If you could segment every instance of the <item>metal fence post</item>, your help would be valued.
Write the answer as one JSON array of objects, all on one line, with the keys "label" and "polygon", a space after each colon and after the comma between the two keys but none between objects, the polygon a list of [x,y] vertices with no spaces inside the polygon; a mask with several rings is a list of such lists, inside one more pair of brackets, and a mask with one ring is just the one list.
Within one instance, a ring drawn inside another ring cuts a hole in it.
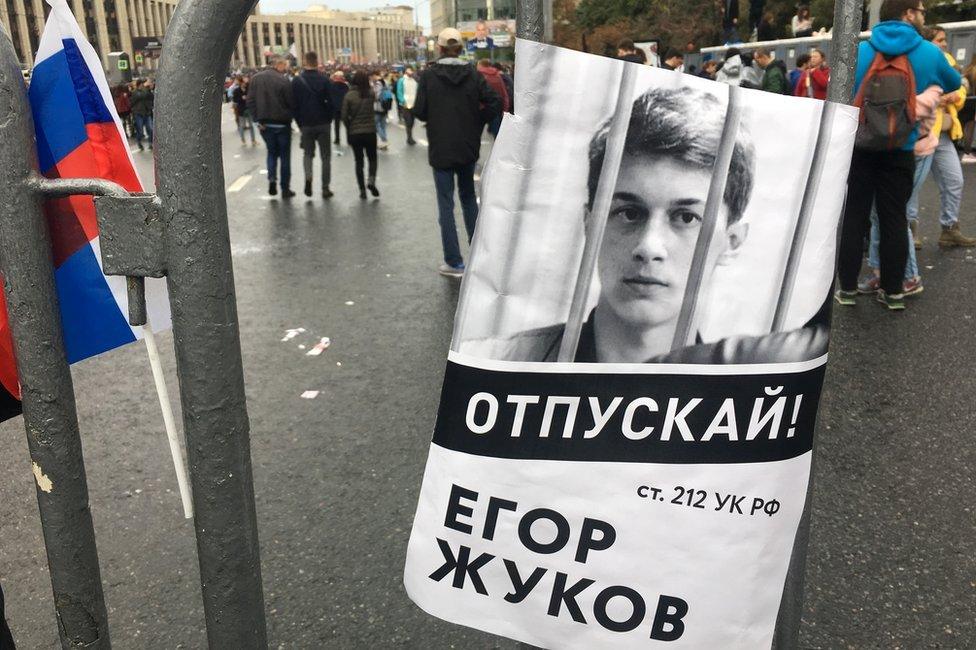
[{"label": "metal fence post", "polygon": [[[803,592],[807,553],[809,544],[811,508],[816,453],[812,457],[810,477],[804,510],[799,524],[775,630],[773,647],[782,650],[798,648],[800,626],[803,610]],[[831,77],[828,89],[828,101],[849,105],[852,100],[858,43],[863,9],[863,0],[835,0],[831,52]]]},{"label": "metal fence post", "polygon": [[71,376],[64,349],[47,225],[42,209],[40,192],[34,185],[37,166],[32,117],[16,54],[7,34],[0,27],[0,269],[4,278],[7,306],[22,392],[22,405],[57,616],[60,641],[63,648],[110,648],[107,614],[103,595]]},{"label": "metal fence post", "polygon": [[159,68],[156,107],[155,150],[160,201],[167,226],[164,243],[183,416],[193,494],[198,554],[209,645],[213,648],[264,648],[267,640],[244,384],[223,174],[220,131],[223,84],[232,52],[255,0],[181,0],[169,25]]}]

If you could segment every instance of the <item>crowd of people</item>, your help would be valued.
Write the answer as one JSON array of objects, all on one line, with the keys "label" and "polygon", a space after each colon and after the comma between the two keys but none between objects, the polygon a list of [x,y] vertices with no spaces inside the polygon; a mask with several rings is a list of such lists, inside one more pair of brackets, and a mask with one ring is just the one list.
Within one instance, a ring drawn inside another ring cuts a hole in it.
[{"label": "crowd of people", "polygon": [[440,57],[426,68],[405,67],[401,72],[386,68],[323,65],[315,52],[305,52],[300,70],[292,69],[285,57],[274,57],[263,71],[235,74],[227,87],[227,99],[232,105],[242,145],[254,145],[256,130],[266,145],[268,193],[288,200],[296,195],[291,186],[291,144],[294,124],[299,132],[299,145],[303,151],[304,195],[314,196],[314,162],[317,151],[321,170],[320,186],[323,199],[333,198],[331,162],[333,144],[341,156],[342,129],[351,150],[360,199],[379,198],[379,153],[389,147],[388,121],[392,112],[405,129],[407,146],[416,145],[415,120],[425,122],[429,164],[432,168],[444,258],[438,269],[442,275],[461,277],[465,269],[454,219],[455,185],[468,238],[473,236],[478,210],[474,176],[484,132],[497,136],[503,112],[512,110],[514,90],[510,71],[504,65],[481,58],[474,66],[464,56],[464,41],[456,29],[444,29],[437,39]]}]

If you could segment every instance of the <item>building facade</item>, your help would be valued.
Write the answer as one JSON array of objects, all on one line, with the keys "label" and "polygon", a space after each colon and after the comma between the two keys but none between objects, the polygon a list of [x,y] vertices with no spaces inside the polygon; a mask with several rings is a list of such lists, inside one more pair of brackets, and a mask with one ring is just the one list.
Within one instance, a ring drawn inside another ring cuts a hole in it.
[{"label": "building facade", "polygon": [[[311,6],[307,10],[279,15],[263,14],[256,10],[248,19],[231,59],[232,67],[262,67],[269,53],[293,51],[299,55],[306,50],[317,50],[321,60],[338,60],[351,63],[406,60],[414,57],[404,46],[406,39],[416,39],[423,31],[415,25],[413,6],[397,6],[366,12],[335,12],[323,6]],[[107,67],[109,52],[127,52],[137,68],[153,68],[152,52],[140,52],[148,41],[164,41],[166,28],[176,8],[177,0],[68,0],[81,27]],[[11,38],[22,66],[27,70],[32,66],[49,8],[45,0],[0,0],[0,22]],[[140,63],[143,53],[147,59]]]},{"label": "building facade", "polygon": [[508,20],[515,19],[516,9],[516,0],[430,0],[430,8],[432,28],[432,33],[437,34],[443,29],[449,27],[457,27],[458,23],[463,23],[480,20]]}]

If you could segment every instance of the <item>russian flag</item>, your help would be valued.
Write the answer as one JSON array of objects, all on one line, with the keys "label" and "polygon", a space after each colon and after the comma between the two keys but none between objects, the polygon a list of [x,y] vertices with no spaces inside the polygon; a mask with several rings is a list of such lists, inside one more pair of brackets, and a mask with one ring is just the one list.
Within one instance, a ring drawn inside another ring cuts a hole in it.
[{"label": "russian flag", "polygon": [[[29,88],[29,98],[33,115],[40,172],[50,178],[100,178],[114,181],[131,192],[144,191],[135,170],[126,137],[97,53],[86,40],[65,0],[46,0],[52,8],[39,44]],[[126,283],[124,277],[103,274],[99,250],[99,236],[93,200],[89,195],[46,201],[45,210],[50,232],[56,284],[68,361],[73,363],[140,339],[141,328],[128,325]],[[169,302],[164,279],[146,278],[147,313],[154,332],[170,328]],[[10,395],[19,398],[20,394],[5,307],[0,326],[0,382]]]}]

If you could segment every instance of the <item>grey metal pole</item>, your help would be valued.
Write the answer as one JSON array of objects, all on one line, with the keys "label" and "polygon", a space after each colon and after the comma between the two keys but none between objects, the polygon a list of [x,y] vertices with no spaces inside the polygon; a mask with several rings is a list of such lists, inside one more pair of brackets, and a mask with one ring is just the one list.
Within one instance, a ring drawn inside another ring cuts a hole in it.
[{"label": "grey metal pole", "polygon": [[64,349],[47,227],[41,204],[41,193],[30,187],[37,165],[32,117],[15,52],[7,34],[0,27],[0,271],[3,275],[8,312],[22,393],[23,412],[57,616],[60,641],[63,648],[110,648],[107,613],[103,594],[71,375]]},{"label": "grey metal pole", "polygon": [[160,63],[156,110],[155,150],[158,194],[167,225],[164,245],[185,433],[192,485],[198,554],[208,639],[211,648],[266,648],[267,639],[244,383],[221,154],[220,119],[222,84],[235,43],[255,0],[181,0],[170,23]]},{"label": "grey metal pole", "polygon": [[692,343],[697,335],[697,322],[699,294],[707,263],[709,252],[716,227],[720,208],[723,203],[728,174],[735,148],[742,113],[738,87],[730,86],[722,135],[713,167],[705,206],[702,217],[702,225],[697,241],[685,288],[682,306],[675,329],[671,350],[679,349]]},{"label": "grey metal pole", "polygon": [[[773,647],[779,650],[791,650],[798,646],[800,627],[803,609],[803,593],[807,553],[809,544],[811,509],[813,490],[813,474],[816,458],[816,452],[812,456],[810,477],[803,511],[795,539],[774,635]],[[835,0],[831,55],[831,77],[828,89],[828,101],[847,104],[852,101],[858,42],[863,8],[863,0]]]},{"label": "grey metal pole", "polygon": [[780,287],[779,295],[771,328],[772,333],[783,331],[795,284],[796,276],[799,270],[799,264],[823,173],[830,141],[834,116],[836,112],[836,104],[827,102],[823,106],[818,125],[818,133],[813,156],[811,161],[789,252]]},{"label": "grey metal pole", "polygon": [[545,0],[516,0],[516,34],[517,38],[541,42],[547,42],[546,37],[547,32],[551,35],[551,26],[547,27],[546,23]]},{"label": "grey metal pole", "polygon": [[557,358],[558,362],[572,362],[575,358],[581,332],[587,314],[585,310],[604,235],[622,158],[624,153],[634,100],[633,96],[636,79],[636,66],[623,63],[612,124],[608,134],[603,161],[591,211],[587,218],[585,243],[566,325]]}]

